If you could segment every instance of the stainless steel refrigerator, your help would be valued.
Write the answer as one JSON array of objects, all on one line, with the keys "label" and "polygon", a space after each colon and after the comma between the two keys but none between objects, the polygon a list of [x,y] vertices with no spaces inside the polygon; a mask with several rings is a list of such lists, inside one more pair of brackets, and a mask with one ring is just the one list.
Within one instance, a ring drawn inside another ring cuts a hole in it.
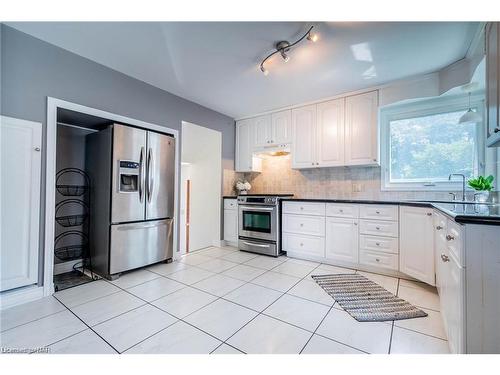
[{"label": "stainless steel refrigerator", "polygon": [[173,254],[175,139],[168,135],[120,124],[113,124],[104,130],[88,135],[86,141],[86,169],[90,177],[90,249],[92,268],[100,275],[110,279],[115,278],[122,272],[166,260],[171,259]]}]

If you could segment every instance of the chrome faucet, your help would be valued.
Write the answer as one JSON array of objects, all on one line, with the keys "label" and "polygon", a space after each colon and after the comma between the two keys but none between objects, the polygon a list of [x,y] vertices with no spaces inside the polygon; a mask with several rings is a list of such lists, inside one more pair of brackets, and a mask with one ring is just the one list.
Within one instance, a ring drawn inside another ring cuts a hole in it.
[{"label": "chrome faucet", "polygon": [[451,181],[452,177],[455,176],[460,176],[462,179],[462,201],[464,202],[466,201],[465,188],[465,183],[466,179],[465,175],[461,174],[452,173],[454,174],[450,174],[448,180]]}]

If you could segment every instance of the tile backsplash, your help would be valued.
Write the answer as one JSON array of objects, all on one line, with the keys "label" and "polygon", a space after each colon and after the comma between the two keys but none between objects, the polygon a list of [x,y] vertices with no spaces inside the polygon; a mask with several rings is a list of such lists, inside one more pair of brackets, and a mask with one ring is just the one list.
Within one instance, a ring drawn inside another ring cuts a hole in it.
[{"label": "tile backsplash", "polygon": [[448,192],[396,191],[382,191],[380,167],[344,167],[320,168],[307,170],[295,170],[291,168],[291,158],[288,156],[272,157],[263,160],[261,173],[239,173],[228,169],[224,169],[223,188],[223,195],[235,195],[234,183],[241,178],[248,180],[252,186],[250,193],[293,193],[295,197],[304,198],[368,199],[381,200],[450,200]]}]

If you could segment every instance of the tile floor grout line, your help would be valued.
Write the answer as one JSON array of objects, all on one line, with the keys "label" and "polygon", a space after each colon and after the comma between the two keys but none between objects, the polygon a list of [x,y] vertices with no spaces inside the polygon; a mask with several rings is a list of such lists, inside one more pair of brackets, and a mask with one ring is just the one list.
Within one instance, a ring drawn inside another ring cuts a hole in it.
[{"label": "tile floor grout line", "polygon": [[[58,301],[66,307],[70,313],[76,317],[79,320],[93,332],[99,337],[106,343],[114,350],[118,353],[121,353],[112,345],[98,333],[90,326],[77,315],[68,307],[62,302],[59,299]],[[53,297],[56,298],[57,300],[57,297]]]},{"label": "tile floor grout line", "polygon": [[207,354],[216,354],[218,353],[214,353],[217,349],[224,345],[226,345],[241,353],[236,353],[239,354],[248,354],[235,347],[230,344],[224,342],[220,342],[222,343],[209,353]]},{"label": "tile floor grout line", "polygon": [[330,307],[328,311],[325,315],[321,320],[314,331],[312,333],[310,337],[299,352],[299,354],[302,354],[303,351],[309,343],[311,339],[312,339],[316,332],[319,328],[328,315],[335,304],[337,302],[333,302],[335,303]]},{"label": "tile floor grout line", "polygon": [[[136,296],[138,298],[145,302],[145,304],[140,306],[141,307],[146,306],[144,305],[149,305],[173,317],[177,320],[165,327],[147,337],[124,350],[118,354],[121,354],[127,351],[148,339],[152,337],[170,327],[177,322],[181,321],[193,327],[210,336],[219,341],[223,341],[217,337],[186,321],[160,308],[141,298]],[[217,299],[208,304],[196,310],[197,311],[203,308],[216,301]],[[126,290],[122,289],[124,291],[132,295],[133,294]],[[174,293],[175,291],[171,293],[170,294]]]},{"label": "tile floor grout line", "polygon": [[[264,314],[262,313],[264,312],[259,312],[257,315],[241,327],[224,341],[224,343],[226,343],[229,345],[231,345],[226,342],[229,340],[235,335],[239,332],[245,327],[261,315],[263,315],[269,317],[268,315]],[[264,309],[261,311],[263,311],[273,304],[278,300],[285,294],[306,277],[307,277],[307,275],[300,279],[285,292],[276,300]],[[273,317],[270,317],[270,318],[278,320],[286,324],[293,325],[287,322],[282,321]],[[318,267],[320,266],[318,265],[313,269],[313,271]],[[235,347],[236,349],[240,350],[239,348]],[[302,328],[297,327],[297,328],[302,329]],[[283,261],[281,264],[284,263]]]},{"label": "tile floor grout line", "polygon": [[[51,316],[58,314],[67,310],[67,307],[63,305],[65,309],[43,316],[37,318],[24,323],[22,323],[13,327],[7,329],[0,332],[0,334],[4,334],[4,333],[9,331],[23,326],[43,319],[48,317]],[[51,296],[54,298],[56,297]],[[57,300],[58,302],[60,301],[58,300]]]},{"label": "tile floor grout line", "polygon": [[[3,333],[8,331],[25,325],[48,317],[59,313],[64,311],[66,310],[61,310],[47,315],[46,315],[12,327],[0,332],[0,333],[4,334]],[[91,300],[84,302],[74,306],[72,307],[77,307],[97,300],[103,298],[108,297],[115,294],[121,292],[119,291],[115,291],[115,292],[99,297],[91,299]],[[53,294],[49,296],[57,300],[60,304],[64,306],[65,309],[69,310],[71,309],[64,304],[56,297],[56,293]],[[85,284],[81,284],[84,285],[89,284],[93,282],[93,281],[92,281]],[[94,280],[94,281],[98,281],[99,280]],[[80,286],[78,285],[79,286],[74,286],[76,287]],[[72,288],[67,288],[70,289]]]},{"label": "tile floor grout line", "polygon": [[[386,354],[391,354],[392,344],[393,339],[394,325],[395,321],[393,319],[391,326],[391,330],[389,344],[388,353]],[[396,290],[396,296],[398,296],[399,292],[400,279],[398,278]]]}]

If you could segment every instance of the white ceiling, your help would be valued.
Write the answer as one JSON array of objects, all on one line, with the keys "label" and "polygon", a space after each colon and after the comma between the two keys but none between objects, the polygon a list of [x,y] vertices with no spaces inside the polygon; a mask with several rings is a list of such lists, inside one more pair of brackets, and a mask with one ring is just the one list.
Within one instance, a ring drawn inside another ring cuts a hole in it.
[{"label": "white ceiling", "polygon": [[274,43],[283,39],[292,42],[306,30],[311,23],[289,22],[262,23],[186,22],[138,23],[111,22],[97,23],[48,23],[6,23],[11,26],[36,37],[177,95],[236,118],[369,87],[418,74],[436,71],[464,57],[478,25],[471,22],[403,23],[314,23],[320,38],[317,44],[305,41],[290,53],[291,59],[287,64],[277,55],[268,63],[269,75],[265,77],[258,69],[260,60],[273,50]]}]

